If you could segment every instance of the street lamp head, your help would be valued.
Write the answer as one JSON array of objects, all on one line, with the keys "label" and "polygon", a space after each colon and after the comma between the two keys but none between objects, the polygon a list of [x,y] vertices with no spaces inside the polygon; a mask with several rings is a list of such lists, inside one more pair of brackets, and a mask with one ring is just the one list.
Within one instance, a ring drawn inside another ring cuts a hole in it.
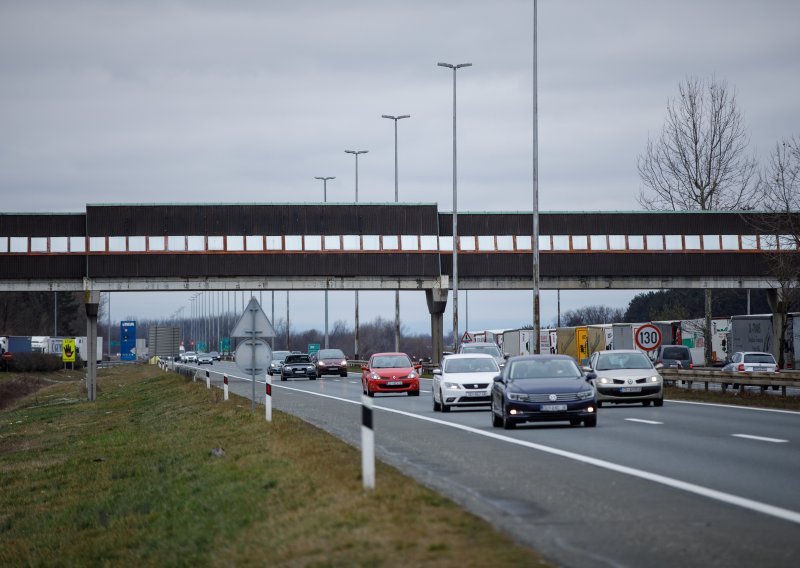
[{"label": "street lamp head", "polygon": [[440,62],[436,64],[439,66],[444,67],[452,69],[458,69],[460,68],[472,66],[472,64],[470,63],[463,63],[454,65],[452,64]]},{"label": "street lamp head", "polygon": [[454,65],[448,63],[438,62],[437,65],[441,67],[452,68],[450,69],[454,68]]},{"label": "street lamp head", "polygon": [[397,116],[389,115],[382,115],[382,118],[391,119],[396,121],[401,119],[408,118],[411,116],[409,115],[401,115]]},{"label": "street lamp head", "polygon": [[368,153],[368,150],[345,150],[346,153],[353,154],[355,155]]},{"label": "street lamp head", "polygon": [[325,177],[315,176],[315,179],[326,181],[329,180],[336,179],[335,176],[331,176]]}]

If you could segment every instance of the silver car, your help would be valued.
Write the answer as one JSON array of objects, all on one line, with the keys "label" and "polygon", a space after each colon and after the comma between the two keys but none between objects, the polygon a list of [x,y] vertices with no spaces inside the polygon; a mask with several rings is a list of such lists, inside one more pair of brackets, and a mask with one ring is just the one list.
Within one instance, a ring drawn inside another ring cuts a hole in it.
[{"label": "silver car", "polygon": [[737,352],[732,355],[729,363],[723,367],[723,371],[735,373],[738,372],[764,372],[771,373],[780,372],[774,357],[771,353],[763,352]]},{"label": "silver car", "polygon": [[498,345],[492,342],[467,342],[460,345],[458,353],[461,354],[487,354],[493,356],[499,367],[503,367],[508,356],[500,351]]},{"label": "silver car", "polygon": [[280,375],[283,364],[286,357],[291,354],[291,351],[272,351],[272,359],[268,371],[268,375],[272,376],[276,374]]},{"label": "silver car", "polygon": [[617,403],[626,403],[641,402],[644,406],[648,406],[652,403],[656,406],[663,406],[663,380],[657,369],[650,360],[643,352],[635,350],[611,350],[595,352],[591,357],[585,370],[593,372],[598,376],[593,380],[597,393],[597,404],[599,408],[604,402]]}]

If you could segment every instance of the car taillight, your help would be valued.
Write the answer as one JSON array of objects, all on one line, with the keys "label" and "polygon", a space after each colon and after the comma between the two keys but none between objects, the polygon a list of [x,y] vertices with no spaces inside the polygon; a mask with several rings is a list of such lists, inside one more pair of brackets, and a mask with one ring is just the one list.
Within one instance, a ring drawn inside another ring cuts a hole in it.
[{"label": "car taillight", "polygon": [[745,369],[744,364],[739,364],[737,368],[738,371],[744,371]]},{"label": "car taillight", "polygon": [[693,364],[691,361],[689,364],[689,369],[693,369]]}]

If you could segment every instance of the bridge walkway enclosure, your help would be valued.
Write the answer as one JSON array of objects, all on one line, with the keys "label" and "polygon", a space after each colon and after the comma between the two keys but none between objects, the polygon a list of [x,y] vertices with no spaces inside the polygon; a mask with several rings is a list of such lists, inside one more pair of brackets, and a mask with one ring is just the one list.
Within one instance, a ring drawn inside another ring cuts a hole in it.
[{"label": "bridge walkway enclosure", "polygon": [[[309,204],[90,204],[80,213],[0,213],[0,291],[87,291],[252,290],[418,290],[425,293],[432,319],[433,344],[442,345],[442,316],[452,284],[452,213],[438,211],[437,204],[375,203],[317,203]],[[753,212],[540,212],[540,287],[546,289],[775,288],[772,268],[776,254],[798,254],[795,240],[758,228],[774,226],[768,214]],[[528,212],[459,213],[458,264],[459,290],[532,289],[532,214]]]}]

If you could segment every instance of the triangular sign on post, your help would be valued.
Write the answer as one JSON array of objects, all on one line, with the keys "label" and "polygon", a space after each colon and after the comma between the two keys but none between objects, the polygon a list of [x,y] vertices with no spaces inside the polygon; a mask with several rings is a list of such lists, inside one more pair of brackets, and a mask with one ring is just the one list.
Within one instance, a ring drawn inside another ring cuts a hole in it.
[{"label": "triangular sign on post", "polygon": [[269,337],[275,337],[276,333],[272,325],[257,300],[253,296],[231,333],[231,337],[248,337],[246,338],[254,337],[258,338]]}]

